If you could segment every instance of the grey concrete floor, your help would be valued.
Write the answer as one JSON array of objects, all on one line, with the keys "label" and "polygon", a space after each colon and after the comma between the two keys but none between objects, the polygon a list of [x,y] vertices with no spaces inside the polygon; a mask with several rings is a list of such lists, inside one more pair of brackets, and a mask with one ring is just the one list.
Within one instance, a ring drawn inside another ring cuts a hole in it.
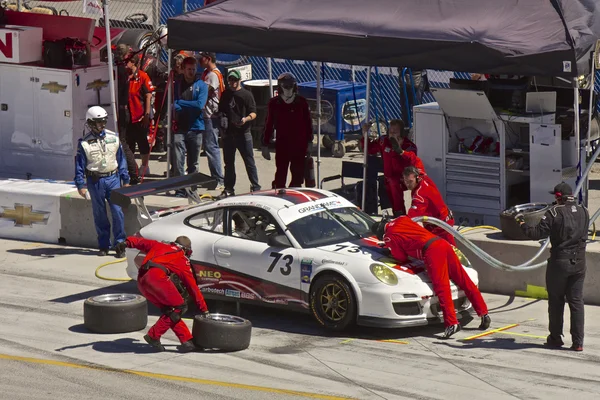
[{"label": "grey concrete floor", "polygon": [[[90,399],[143,399],[174,395],[182,399],[264,399],[315,398],[398,399],[566,399],[596,399],[600,390],[600,307],[586,306],[586,337],[584,353],[544,348],[543,344],[547,331],[547,305],[545,301],[507,296],[485,295],[493,322],[491,329],[508,328],[482,337],[468,339],[480,333],[477,318],[450,340],[441,340],[442,326],[390,330],[359,328],[335,336],[319,328],[310,316],[248,306],[242,306],[242,316],[253,323],[253,334],[250,349],[233,353],[202,352],[186,354],[176,353],[176,337],[170,332],[162,339],[168,350],[164,353],[152,353],[143,340],[144,331],[115,335],[90,334],[83,326],[83,302],[88,297],[104,293],[138,292],[134,282],[115,282],[95,278],[94,273],[99,264],[115,258],[101,258],[83,249],[0,239],[0,398],[13,399],[83,398]],[[125,278],[125,264],[119,263],[104,268],[101,273],[105,278]],[[232,306],[209,302],[212,311],[233,312]],[[150,307],[149,326],[157,319],[158,311]],[[567,325],[565,343],[571,345]]]}]

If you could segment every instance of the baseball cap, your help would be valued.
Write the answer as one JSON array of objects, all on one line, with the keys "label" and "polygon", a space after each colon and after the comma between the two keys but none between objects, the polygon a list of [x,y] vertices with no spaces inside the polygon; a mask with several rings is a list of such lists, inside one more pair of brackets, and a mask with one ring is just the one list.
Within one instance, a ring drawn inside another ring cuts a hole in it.
[{"label": "baseball cap", "polygon": [[234,77],[233,78],[237,79],[235,80],[239,80],[241,79],[241,75],[239,71],[237,70],[233,70],[228,73],[228,78]]},{"label": "baseball cap", "polygon": [[199,57],[206,57],[211,59],[212,60],[216,60],[216,53],[212,52],[201,52],[199,55]]},{"label": "baseball cap", "polygon": [[548,193],[558,196],[571,196],[573,195],[573,191],[571,187],[571,186],[564,182],[561,182],[561,183],[555,186],[553,190]]}]

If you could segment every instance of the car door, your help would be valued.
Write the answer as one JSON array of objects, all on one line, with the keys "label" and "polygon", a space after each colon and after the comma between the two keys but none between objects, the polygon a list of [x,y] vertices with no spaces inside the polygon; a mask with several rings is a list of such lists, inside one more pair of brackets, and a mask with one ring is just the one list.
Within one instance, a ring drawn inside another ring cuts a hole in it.
[{"label": "car door", "polygon": [[256,207],[228,207],[226,214],[226,235],[216,242],[214,250],[217,263],[222,270],[233,272],[238,278],[229,283],[233,288],[224,295],[231,297],[242,297],[274,304],[286,304],[302,300],[300,289],[300,261],[297,250],[292,247],[280,247],[270,246],[268,242],[270,237],[284,234],[283,230],[274,217],[266,210]]}]

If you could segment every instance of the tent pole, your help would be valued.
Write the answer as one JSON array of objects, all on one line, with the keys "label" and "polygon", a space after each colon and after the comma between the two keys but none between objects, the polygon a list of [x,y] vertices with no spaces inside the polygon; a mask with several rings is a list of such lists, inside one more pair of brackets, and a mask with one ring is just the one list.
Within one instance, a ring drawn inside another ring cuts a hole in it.
[{"label": "tent pole", "polygon": [[118,117],[116,103],[114,69],[113,56],[111,48],[111,40],[109,20],[109,13],[108,0],[102,0],[105,26],[105,30],[107,45],[107,51],[109,70],[110,95],[111,99],[111,108],[113,115],[115,122]]},{"label": "tent pole", "polygon": [[269,81],[269,89],[270,89],[269,93],[269,97],[272,98],[273,96],[273,90],[272,71],[272,59],[270,56],[268,59],[267,57],[267,62]]},{"label": "tent pole", "polygon": [[[580,123],[580,113],[579,100],[580,102],[579,93],[579,82],[577,77],[573,78],[574,88],[574,119],[575,137],[577,152],[577,161],[576,165],[578,169],[577,175],[576,184],[578,184],[581,178],[581,162]],[[580,201],[582,197],[582,193],[580,193]]]},{"label": "tent pole", "polygon": [[592,60],[591,69],[590,98],[589,102],[588,117],[587,137],[586,144],[586,155],[589,157],[591,154],[590,138],[591,134],[591,125],[593,110],[593,100],[594,94],[595,78],[595,74],[594,63]]},{"label": "tent pole", "polygon": [[172,66],[172,49],[168,48],[168,69],[167,92],[167,101],[168,105],[167,114],[167,130],[166,134],[167,146],[167,166],[166,177],[169,178],[170,177],[172,148],[171,141],[172,114],[173,93],[172,92],[172,81],[171,77],[172,71],[171,64]]},{"label": "tent pole", "polygon": [[[363,156],[363,184],[361,208],[364,212],[366,200],[367,178],[367,158],[368,150],[367,152],[368,142],[368,130],[367,133],[364,137]],[[370,113],[370,100],[371,78],[371,66],[367,67],[366,88],[366,110],[365,121],[367,125],[369,123]]]},{"label": "tent pole", "polygon": [[316,62],[316,88],[317,118],[317,170],[316,179],[319,183],[319,187],[322,188],[320,177],[320,166],[321,162],[320,158],[321,138],[321,66],[322,62]]}]

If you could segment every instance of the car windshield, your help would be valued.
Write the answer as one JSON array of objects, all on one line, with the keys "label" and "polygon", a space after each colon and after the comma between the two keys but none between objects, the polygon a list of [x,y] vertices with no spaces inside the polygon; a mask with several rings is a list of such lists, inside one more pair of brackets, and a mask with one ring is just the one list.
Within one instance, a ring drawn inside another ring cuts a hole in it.
[{"label": "car windshield", "polygon": [[345,208],[327,209],[301,218],[289,224],[288,229],[303,248],[315,247],[334,244],[354,239],[371,235],[371,226],[375,221],[368,215],[356,208],[350,207]]}]

